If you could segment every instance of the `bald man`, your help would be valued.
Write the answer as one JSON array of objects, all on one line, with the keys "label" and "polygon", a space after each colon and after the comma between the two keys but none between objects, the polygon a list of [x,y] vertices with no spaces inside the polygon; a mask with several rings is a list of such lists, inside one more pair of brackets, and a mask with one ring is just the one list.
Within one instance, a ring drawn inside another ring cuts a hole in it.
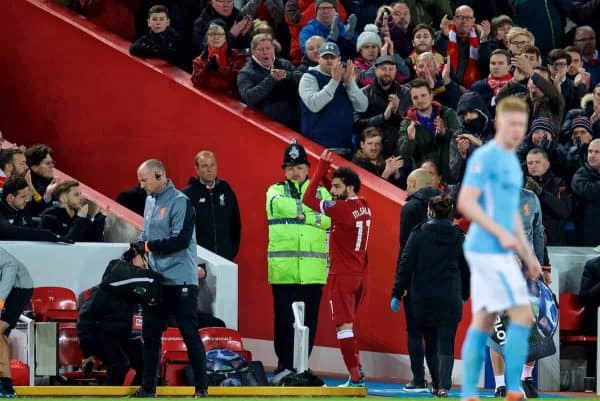
[{"label": "bald man", "polygon": [[143,329],[142,334],[144,343],[143,354],[144,365],[142,385],[133,396],[137,398],[156,398],[157,373],[160,356],[161,340],[162,334],[170,317],[174,317],[186,345],[191,366],[194,374],[195,397],[203,397],[207,395],[206,360],[205,350],[198,334],[198,325],[197,302],[198,296],[197,257],[195,231],[195,213],[190,201],[184,194],[176,189],[167,175],[163,163],[155,159],[151,159],[142,163],[136,172],[140,186],[147,194],[144,215],[144,227],[139,239],[143,244],[149,256],[149,267],[165,276],[162,301],[158,306],[143,308]]},{"label": "bald man", "polygon": [[[448,21],[442,20],[441,29],[436,37],[435,48],[443,55],[447,56],[451,66],[451,73],[454,80],[461,85],[461,91],[465,92],[465,88],[469,89],[473,83],[480,79],[480,74],[479,59],[477,50],[479,47],[479,35],[475,27],[475,17],[473,9],[465,4],[456,8],[453,19]],[[474,42],[478,43],[476,48]],[[486,67],[482,65],[482,70]]]},{"label": "bald man", "polygon": [[579,245],[592,246],[596,246],[600,245],[600,139],[593,139],[588,147],[587,160],[584,166],[579,168],[573,177],[572,182],[572,187],[573,193],[577,196],[581,210],[577,223]]},{"label": "bald man", "polygon": [[[430,172],[422,168],[411,171],[407,179],[407,190],[408,196],[401,212],[400,233],[400,248],[398,259],[399,261],[403,249],[413,228],[427,219],[427,206],[430,198],[441,194],[440,190],[433,186],[432,176]],[[405,307],[404,306],[408,336],[408,346],[411,365],[411,370],[413,374],[413,380],[409,383],[405,385],[405,389],[410,392],[424,392],[428,391],[428,387],[425,381],[424,362],[423,335],[420,327],[415,321],[415,317],[412,315],[410,303],[410,293],[403,298]],[[435,365],[428,364],[430,367]],[[429,357],[435,357],[434,354]]]},{"label": "bald man", "polygon": [[239,249],[241,233],[241,222],[240,213],[236,196],[230,185],[218,177],[218,167],[216,157],[211,151],[203,150],[196,155],[194,161],[196,176],[189,179],[188,186],[184,188],[183,193],[188,196],[196,212],[196,236],[198,245],[203,247],[229,260],[233,260],[237,254]]}]

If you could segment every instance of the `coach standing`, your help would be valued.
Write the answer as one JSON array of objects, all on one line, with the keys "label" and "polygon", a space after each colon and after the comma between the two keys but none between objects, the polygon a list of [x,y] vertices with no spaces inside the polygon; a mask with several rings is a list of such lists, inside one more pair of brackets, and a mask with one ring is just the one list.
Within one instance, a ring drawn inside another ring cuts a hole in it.
[{"label": "coach standing", "polygon": [[186,345],[194,376],[196,397],[203,397],[207,395],[206,364],[205,350],[198,334],[197,308],[198,284],[196,261],[195,212],[189,199],[174,187],[172,181],[167,179],[165,167],[159,160],[151,159],[142,163],[138,169],[137,174],[140,186],[149,195],[146,200],[144,215],[144,228],[140,238],[149,254],[149,267],[165,276],[162,301],[158,306],[145,308],[143,312],[143,329],[142,334],[144,343],[143,354],[144,364],[142,386],[133,396],[142,398],[156,397],[157,374],[162,334],[167,325],[167,321],[172,313],[176,321]]},{"label": "coach standing", "polygon": [[[309,185],[308,174],[309,165],[305,149],[294,141],[285,149],[283,167],[286,179],[273,185],[267,190],[266,207],[269,229],[268,260],[268,280],[272,287],[274,303],[274,346],[278,361],[277,373],[293,367],[293,354],[294,340],[292,303],[297,301],[305,303],[305,323],[309,330],[309,355],[313,346],[317,327],[322,288],[327,278],[328,251],[326,230],[330,227],[330,218],[314,211],[302,204],[302,197]],[[324,200],[331,200],[331,196],[323,187],[319,187],[318,196]]]}]

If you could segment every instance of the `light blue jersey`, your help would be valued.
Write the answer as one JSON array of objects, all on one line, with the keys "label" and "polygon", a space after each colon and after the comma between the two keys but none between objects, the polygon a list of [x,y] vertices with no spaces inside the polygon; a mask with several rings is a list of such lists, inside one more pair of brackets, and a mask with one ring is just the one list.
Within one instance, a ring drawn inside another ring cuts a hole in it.
[{"label": "light blue jersey", "polygon": [[[515,217],[518,213],[520,192],[523,182],[522,171],[517,157],[514,153],[507,151],[500,147],[496,141],[492,140],[475,151],[468,161],[462,186],[476,188],[481,191],[478,202],[481,207],[490,218],[509,232],[514,232],[515,224]],[[475,223],[472,223],[464,243],[464,250],[469,252],[484,253],[507,253],[496,237]]]}]

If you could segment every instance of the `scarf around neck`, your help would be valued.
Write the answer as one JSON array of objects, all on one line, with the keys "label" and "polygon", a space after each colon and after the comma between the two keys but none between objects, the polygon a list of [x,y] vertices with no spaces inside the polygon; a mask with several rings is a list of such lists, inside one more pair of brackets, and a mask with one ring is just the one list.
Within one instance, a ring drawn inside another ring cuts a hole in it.
[{"label": "scarf around neck", "polygon": [[487,80],[488,86],[492,89],[493,93],[491,104],[493,107],[495,104],[495,99],[501,89],[512,79],[512,74],[508,73],[502,77],[496,78],[490,73]]},{"label": "scarf around neck", "polygon": [[[477,61],[478,61],[479,41],[475,28],[472,28],[468,35],[469,45],[469,59],[462,80],[463,84],[466,88],[470,88],[472,84],[480,78]],[[447,53],[451,67],[451,71],[455,74],[458,67],[459,59],[458,38],[455,25],[450,25],[449,38]]]}]

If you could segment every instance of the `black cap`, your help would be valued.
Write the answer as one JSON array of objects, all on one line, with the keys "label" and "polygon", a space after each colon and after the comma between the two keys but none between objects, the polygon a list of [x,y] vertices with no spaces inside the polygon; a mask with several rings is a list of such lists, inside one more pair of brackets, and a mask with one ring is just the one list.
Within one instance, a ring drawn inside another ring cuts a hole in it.
[{"label": "black cap", "polygon": [[282,167],[283,168],[304,164],[310,166],[310,163],[308,161],[306,152],[303,146],[297,143],[295,139],[293,139],[286,149],[284,155]]},{"label": "black cap", "polygon": [[396,62],[395,62],[393,57],[388,55],[381,55],[383,56],[379,56],[375,61],[374,65],[377,67],[384,64],[391,64],[396,65]]}]

